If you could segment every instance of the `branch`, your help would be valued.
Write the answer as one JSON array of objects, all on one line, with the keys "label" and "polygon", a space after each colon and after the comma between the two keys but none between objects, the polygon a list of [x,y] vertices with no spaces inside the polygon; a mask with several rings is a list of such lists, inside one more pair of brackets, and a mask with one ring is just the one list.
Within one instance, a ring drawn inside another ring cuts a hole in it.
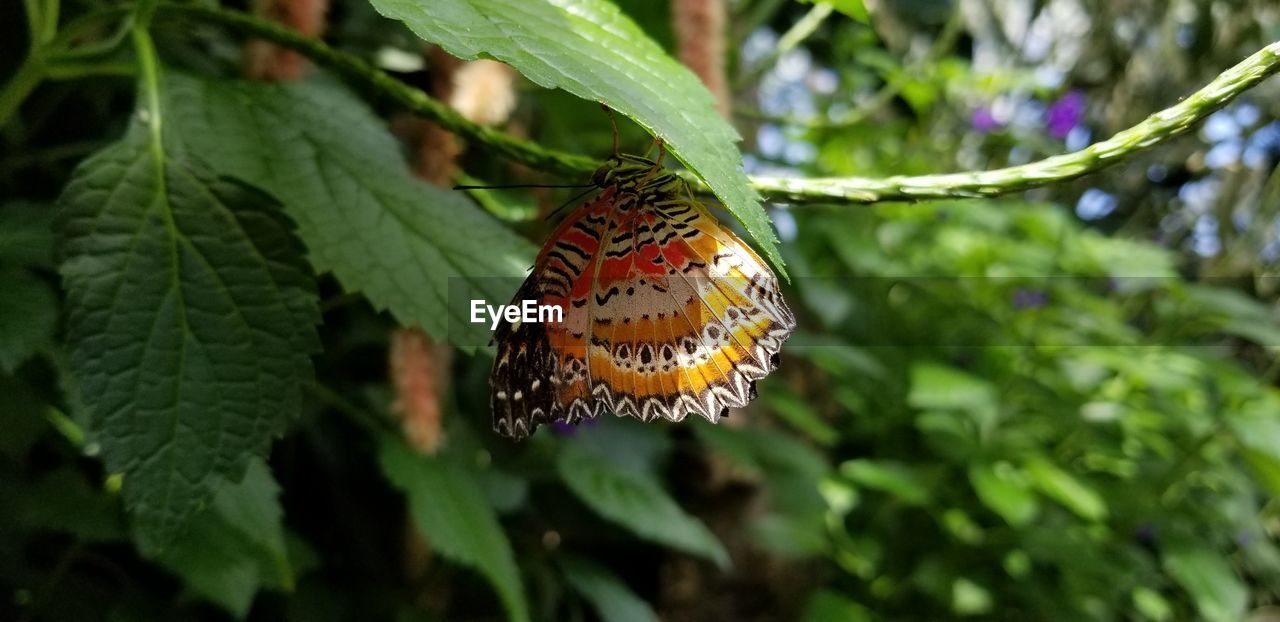
[{"label": "branch", "polygon": [[979,197],[988,197],[1017,192],[1077,178],[1103,169],[1186,132],[1200,121],[1273,74],[1280,70],[1280,42],[1270,44],[1220,75],[1207,85],[1172,107],[1157,112],[1136,125],[1079,151],[1051,157],[1023,165],[987,171],[915,176],[896,176],[879,179],[851,177],[837,178],[798,178],[754,177],[752,185],[767,196],[801,202],[838,203],[870,203],[884,201]]},{"label": "branch", "polygon": [[[1082,150],[1018,166],[987,171],[917,176],[896,176],[879,179],[854,177],[832,178],[802,178],[752,177],[752,186],[769,198],[804,203],[846,204],[998,196],[1074,179],[1103,169],[1188,131],[1191,127],[1280,69],[1280,42],[1270,44],[1227,71],[1178,104],[1154,114],[1133,127]],[[202,6],[162,3],[161,13],[197,18],[269,40],[299,52],[351,82],[374,93],[392,99],[417,114],[515,160],[539,169],[571,175],[583,175],[599,164],[584,156],[549,149],[464,119],[445,104],[400,81],[360,59],[266,21],[238,12]]]}]

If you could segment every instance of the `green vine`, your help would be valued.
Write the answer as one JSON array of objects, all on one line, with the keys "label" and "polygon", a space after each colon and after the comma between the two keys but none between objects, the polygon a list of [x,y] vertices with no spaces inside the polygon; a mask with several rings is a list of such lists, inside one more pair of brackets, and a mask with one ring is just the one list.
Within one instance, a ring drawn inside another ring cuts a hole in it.
[{"label": "green vine", "polygon": [[[1225,72],[1203,88],[1172,107],[1157,112],[1135,126],[1077,152],[1056,156],[1023,165],[986,171],[921,176],[817,178],[752,177],[751,185],[767,197],[801,203],[845,204],[890,201],[997,196],[1074,179],[1098,171],[1177,136],[1280,69],[1280,41],[1267,46]],[[200,6],[163,4],[160,10],[226,25],[292,49],[352,81],[399,102],[416,113],[522,163],[541,169],[568,174],[583,174],[597,166],[590,158],[549,149],[467,121],[444,104],[360,60],[279,26],[242,13]]]},{"label": "green vine", "polygon": [[[1175,105],[1155,113],[1134,126],[1076,152],[1051,157],[1023,165],[993,170],[916,176],[812,178],[751,177],[752,186],[769,198],[800,203],[846,204],[994,196],[1013,193],[1074,179],[1106,168],[1182,134],[1215,111],[1280,70],[1280,41],[1265,47],[1217,77],[1212,82]],[[390,99],[411,111],[504,156],[541,170],[580,177],[594,170],[598,163],[585,156],[551,149],[469,121],[443,103],[385,73],[361,59],[276,24],[245,13],[208,6],[160,3],[156,13],[213,23],[293,49],[372,95]],[[36,54],[0,94],[0,124],[45,73]]]}]

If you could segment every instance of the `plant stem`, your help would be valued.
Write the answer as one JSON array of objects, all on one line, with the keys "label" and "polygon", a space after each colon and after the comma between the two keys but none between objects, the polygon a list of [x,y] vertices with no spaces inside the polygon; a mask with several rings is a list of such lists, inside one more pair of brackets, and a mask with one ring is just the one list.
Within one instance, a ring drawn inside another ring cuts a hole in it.
[{"label": "plant stem", "polygon": [[160,170],[161,179],[163,179],[164,156],[162,127],[163,123],[161,104],[159,65],[153,42],[147,29],[147,20],[140,15],[131,32],[131,36],[138,58],[140,73],[140,86],[146,106],[138,112],[143,113],[150,135],[150,148],[156,165]]},{"label": "plant stem", "polygon": [[897,176],[879,179],[853,177],[795,179],[772,177],[756,177],[752,179],[753,186],[770,197],[809,203],[871,203],[885,201],[997,196],[1070,180],[1107,168],[1136,154],[1184,133],[1206,117],[1273,74],[1280,70],[1280,41],[1269,45],[1223,73],[1207,85],[1172,107],[1157,112],[1138,124],[1111,137],[1073,153],[1054,156],[1023,165],[986,171],[917,176]]},{"label": "plant stem", "polygon": [[46,65],[43,56],[35,49],[23,62],[17,71],[4,86],[0,91],[0,126],[5,125],[29,95],[43,80],[46,74]]},{"label": "plant stem", "polygon": [[[1181,102],[1108,139],[1071,154],[1058,155],[1024,165],[995,170],[919,176],[817,178],[752,177],[752,186],[770,198],[800,203],[847,204],[998,196],[1070,180],[1101,170],[1188,131],[1194,125],[1280,69],[1280,41],[1267,46],[1230,69]],[[535,168],[572,175],[584,175],[598,164],[584,156],[553,150],[468,121],[444,104],[386,74],[360,59],[266,21],[240,12],[202,6],[162,3],[159,11],[221,24],[293,49],[358,85],[399,103],[412,111],[504,155]]]}]

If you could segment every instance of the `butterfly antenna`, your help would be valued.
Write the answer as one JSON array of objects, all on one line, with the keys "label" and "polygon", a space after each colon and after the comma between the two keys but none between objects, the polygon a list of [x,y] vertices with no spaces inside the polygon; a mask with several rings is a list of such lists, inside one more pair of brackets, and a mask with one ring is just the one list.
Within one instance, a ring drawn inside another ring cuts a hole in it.
[{"label": "butterfly antenna", "polygon": [[613,110],[606,104],[601,101],[601,108],[605,111],[609,118],[612,129],[612,150],[614,159],[619,157],[619,130]]},{"label": "butterfly antenna", "polygon": [[576,202],[588,194],[594,191],[595,187],[593,186],[567,200],[554,210],[548,213],[544,218],[544,220],[549,220],[570,205]]},{"label": "butterfly antenna", "polygon": [[473,190],[496,189],[542,188],[593,188],[595,184],[519,184],[497,185],[457,185],[453,186],[453,190]]}]

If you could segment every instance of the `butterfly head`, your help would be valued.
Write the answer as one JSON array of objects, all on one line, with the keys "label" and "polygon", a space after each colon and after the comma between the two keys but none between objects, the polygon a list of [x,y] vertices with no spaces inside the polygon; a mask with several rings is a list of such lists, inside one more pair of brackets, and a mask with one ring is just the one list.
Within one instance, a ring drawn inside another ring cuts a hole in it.
[{"label": "butterfly head", "polygon": [[594,172],[592,178],[592,183],[602,188],[614,185],[620,185],[628,181],[642,178],[653,171],[657,164],[642,157],[623,154],[611,157]]},{"label": "butterfly head", "polygon": [[679,184],[679,177],[661,167],[659,163],[644,157],[626,154],[612,156],[593,173],[592,183],[601,188],[615,186],[621,189],[643,192],[661,192],[674,190]]}]

